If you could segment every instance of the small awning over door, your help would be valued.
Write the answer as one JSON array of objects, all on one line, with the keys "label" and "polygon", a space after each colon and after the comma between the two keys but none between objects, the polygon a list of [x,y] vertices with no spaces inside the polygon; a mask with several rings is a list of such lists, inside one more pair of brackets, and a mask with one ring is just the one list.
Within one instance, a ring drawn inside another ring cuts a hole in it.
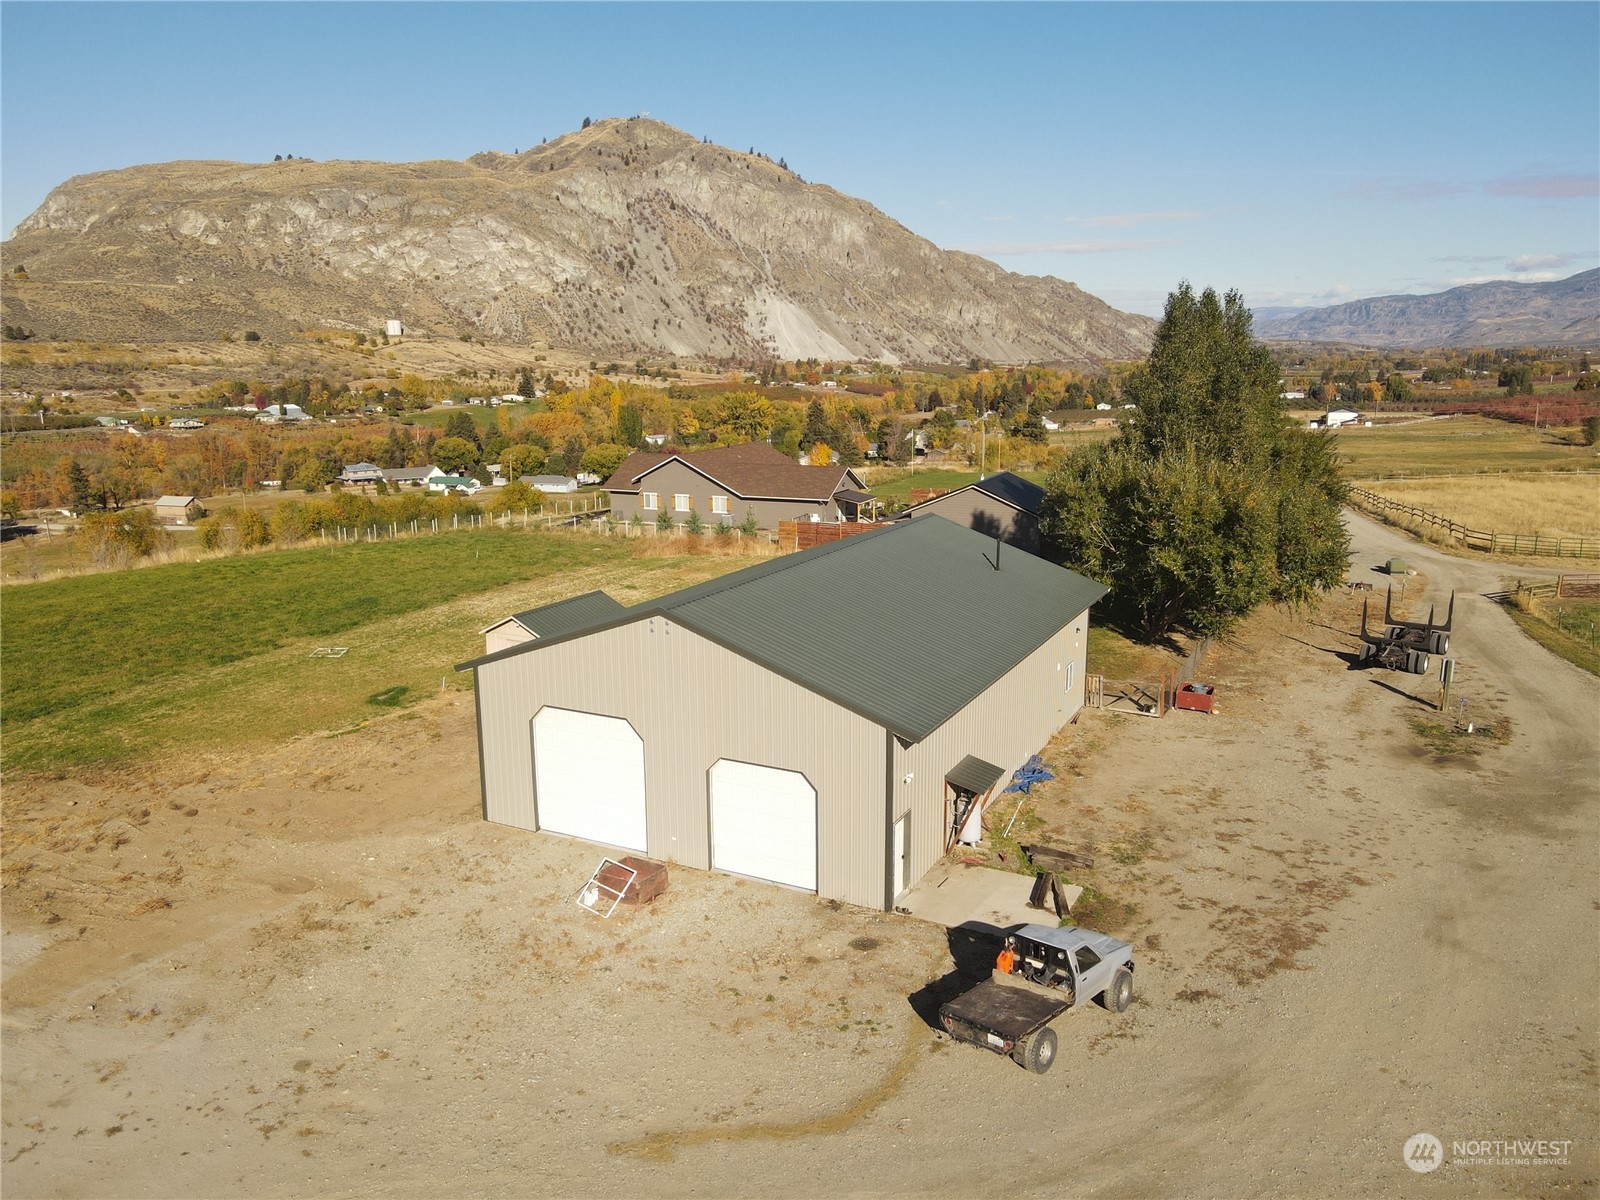
[{"label": "small awning over door", "polygon": [[973,796],[983,795],[1004,775],[1004,769],[972,755],[968,755],[946,774],[945,781],[958,792]]}]

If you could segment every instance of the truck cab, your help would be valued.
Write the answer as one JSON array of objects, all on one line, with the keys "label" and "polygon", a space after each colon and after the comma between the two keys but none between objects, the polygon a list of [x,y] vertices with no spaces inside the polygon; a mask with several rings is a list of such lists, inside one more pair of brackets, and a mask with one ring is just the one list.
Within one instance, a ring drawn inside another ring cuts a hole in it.
[{"label": "truck cab", "polygon": [[[1008,973],[1031,983],[1060,991],[1071,1007],[1077,1007],[1102,996],[1106,1008],[1121,1013],[1131,998],[1133,962],[1131,946],[1107,935],[1076,927],[1057,928],[1040,925],[1025,925],[1014,931],[1007,942],[1011,955]],[[1121,985],[1125,967],[1126,987]]]}]

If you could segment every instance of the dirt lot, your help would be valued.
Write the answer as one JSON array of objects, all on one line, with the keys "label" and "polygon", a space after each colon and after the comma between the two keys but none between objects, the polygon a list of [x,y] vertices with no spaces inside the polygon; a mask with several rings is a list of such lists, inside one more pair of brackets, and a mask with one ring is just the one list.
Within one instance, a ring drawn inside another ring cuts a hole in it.
[{"label": "dirt lot", "polygon": [[[952,964],[944,931],[901,917],[839,907],[782,889],[674,868],[670,892],[650,908],[602,922],[571,903],[598,852],[575,842],[490,826],[479,820],[471,702],[447,697],[339,738],[309,737],[252,761],[169,763],[134,778],[5,788],[3,1185],[6,1196],[683,1196],[958,1195],[1209,1196],[1594,1195],[1600,1188],[1597,1045],[1600,946],[1600,684],[1524,641],[1483,593],[1498,589],[1495,570],[1436,554],[1356,516],[1354,578],[1397,551],[1423,571],[1408,590],[1441,599],[1459,587],[1454,646],[1474,735],[1427,728],[1432,680],[1349,669],[1359,602],[1345,594],[1313,615],[1264,614],[1207,662],[1221,714],[1174,713],[1162,721],[1087,714],[1049,748],[1062,776],[1038,802],[1051,839],[1095,850],[1100,922],[1138,946],[1137,999],[1121,1019],[1094,1007],[1062,1020],[1060,1063],[1045,1077],[937,1036],[917,1013]],[[1520,1138],[1570,1142],[1559,1165],[1465,1161],[1453,1144]],[[1424,1130],[1443,1141],[1445,1165],[1424,1176],[1405,1167],[1401,1144]]]}]

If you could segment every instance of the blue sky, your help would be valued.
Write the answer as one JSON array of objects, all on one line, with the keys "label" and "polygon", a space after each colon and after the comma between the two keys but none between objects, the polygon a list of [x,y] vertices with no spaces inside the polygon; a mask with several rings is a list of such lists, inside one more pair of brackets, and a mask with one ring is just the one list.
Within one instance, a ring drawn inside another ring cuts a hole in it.
[{"label": "blue sky", "polygon": [[1557,279],[1600,264],[1600,3],[1271,4],[760,4],[20,3],[0,3],[0,226],[7,232],[71,175],[174,159],[459,159],[483,149],[514,151],[577,127],[583,118],[648,114],[724,145],[781,156],[805,178],[863,198],[937,245],[984,254],[1009,270],[1060,276],[1125,309],[1155,314],[1177,281],[1241,290],[1252,307],[1323,303],[1396,292],[1427,292],[1481,279]]}]

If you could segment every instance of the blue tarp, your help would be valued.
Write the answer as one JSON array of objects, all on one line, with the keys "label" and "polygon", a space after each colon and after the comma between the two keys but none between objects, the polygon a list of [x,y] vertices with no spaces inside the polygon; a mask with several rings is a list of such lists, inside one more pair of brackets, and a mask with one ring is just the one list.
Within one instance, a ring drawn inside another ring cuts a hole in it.
[{"label": "blue tarp", "polygon": [[1039,755],[1033,755],[1024,765],[1015,772],[1010,782],[1003,791],[1007,793],[1017,791],[1031,795],[1031,786],[1036,783],[1055,779],[1054,772],[1044,765]]}]

